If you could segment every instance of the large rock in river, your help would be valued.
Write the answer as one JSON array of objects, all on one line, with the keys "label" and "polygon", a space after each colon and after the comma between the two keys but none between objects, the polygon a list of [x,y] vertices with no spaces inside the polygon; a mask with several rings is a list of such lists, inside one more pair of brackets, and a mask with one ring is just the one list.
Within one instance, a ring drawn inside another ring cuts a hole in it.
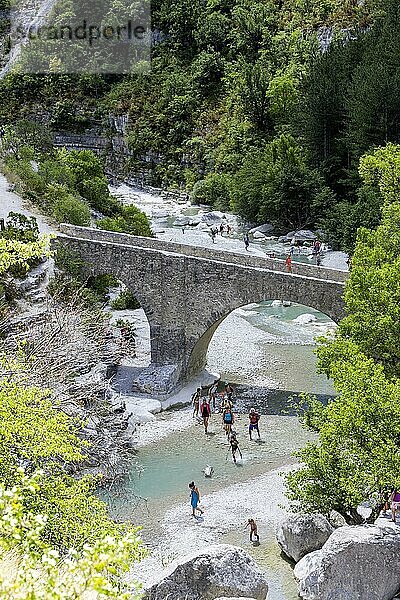
[{"label": "large rock in river", "polygon": [[222,596],[228,597],[251,598],[257,600],[265,600],[268,592],[268,586],[264,576],[250,556],[241,549],[230,545],[214,545],[197,554],[184,557],[177,564],[173,564],[169,570],[160,581],[147,590],[145,596],[149,600],[205,600],[213,600]]},{"label": "large rock in river", "polygon": [[295,577],[299,582],[299,595],[305,600],[392,600],[400,588],[400,527],[388,523],[386,526],[369,525],[363,526],[346,526],[336,529],[323,548],[304,557],[296,566],[294,570]]},{"label": "large rock in river", "polygon": [[320,514],[297,514],[293,515],[289,515],[280,525],[277,531],[276,538],[283,552],[290,558],[297,562],[307,554],[321,548],[332,534],[334,529],[326,518]]},{"label": "large rock in river", "polygon": [[211,212],[204,213],[201,218],[202,222],[204,222],[210,225],[210,224],[214,224],[219,223],[224,220],[226,219],[226,215],[223,213],[219,211],[209,211]]}]

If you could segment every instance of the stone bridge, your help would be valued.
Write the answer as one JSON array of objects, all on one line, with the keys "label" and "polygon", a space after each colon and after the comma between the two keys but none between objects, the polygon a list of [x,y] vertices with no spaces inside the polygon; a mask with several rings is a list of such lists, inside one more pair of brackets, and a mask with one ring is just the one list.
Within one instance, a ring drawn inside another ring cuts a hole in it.
[{"label": "stone bridge", "polygon": [[61,232],[55,243],[79,255],[84,261],[88,274],[96,275],[110,272],[125,284],[139,301],[147,317],[150,327],[151,356],[153,372],[162,371],[168,379],[164,392],[182,382],[205,366],[208,345],[217,327],[229,313],[238,307],[267,300],[280,299],[298,303],[317,309],[338,322],[344,314],[344,306],[342,298],[347,272],[323,267],[294,263],[292,273],[285,272],[285,261],[175,243],[62,224]]}]

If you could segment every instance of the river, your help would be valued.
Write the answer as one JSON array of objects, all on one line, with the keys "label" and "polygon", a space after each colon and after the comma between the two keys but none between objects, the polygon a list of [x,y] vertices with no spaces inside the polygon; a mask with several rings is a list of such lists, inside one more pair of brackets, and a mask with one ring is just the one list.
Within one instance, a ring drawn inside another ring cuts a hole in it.
[{"label": "river", "polygon": [[[325,377],[316,373],[315,338],[329,333],[336,326],[328,317],[311,308],[295,304],[284,306],[272,298],[267,302],[245,306],[231,313],[218,327],[209,345],[207,369],[221,374],[222,382],[231,381],[235,388],[235,426],[244,458],[234,465],[218,413],[213,414],[207,436],[188,408],[163,412],[155,420],[141,426],[138,432],[139,450],[132,462],[132,468],[123,485],[103,495],[117,518],[142,525],[142,536],[151,553],[131,574],[147,584],[156,579],[159,572],[173,560],[191,551],[204,548],[213,543],[233,543],[244,547],[265,571],[270,585],[268,600],[296,600],[297,592],[290,565],[282,559],[275,538],[275,529],[287,511],[288,502],[284,494],[284,474],[295,465],[294,451],[304,446],[313,437],[301,427],[291,405],[299,392],[308,392],[326,398],[334,393],[330,383]],[[169,218],[158,238],[210,246],[211,238],[204,230],[186,231],[172,226],[173,219]],[[125,185],[118,195],[126,202],[132,201],[151,216],[160,210],[160,202],[149,195],[130,191]],[[188,482],[194,480],[200,486],[205,518],[193,519],[188,501]],[[261,441],[248,440],[248,410],[254,406],[261,414]],[[248,540],[245,524],[250,516],[258,521],[261,546],[253,546]],[[218,244],[233,251],[245,252],[238,232],[232,239],[219,236]],[[271,244],[280,255],[285,253],[276,240],[267,240],[250,248],[255,253],[265,253]],[[187,208],[172,202],[168,206],[174,217]],[[202,471],[207,464],[214,467],[213,478],[205,478]],[[302,254],[298,260],[309,260],[308,254]],[[153,226],[159,219],[153,219]]]}]

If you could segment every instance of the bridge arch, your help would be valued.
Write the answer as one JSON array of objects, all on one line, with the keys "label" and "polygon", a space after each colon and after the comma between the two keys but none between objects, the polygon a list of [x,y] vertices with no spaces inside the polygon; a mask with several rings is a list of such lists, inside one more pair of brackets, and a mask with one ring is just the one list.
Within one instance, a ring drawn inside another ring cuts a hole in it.
[{"label": "bridge arch", "polygon": [[216,331],[223,322],[228,317],[236,310],[247,306],[253,304],[259,305],[263,302],[278,300],[283,301],[289,301],[291,305],[300,305],[306,308],[317,310],[336,323],[340,320],[337,314],[332,315],[322,309],[321,306],[312,306],[304,300],[293,300],[293,298],[281,297],[263,297],[259,298],[253,298],[247,302],[236,301],[234,305],[216,318],[212,317],[209,322],[205,325],[205,330],[198,338],[188,358],[187,377],[190,378],[205,367],[207,363],[207,355],[208,349]]},{"label": "bridge arch", "polygon": [[150,336],[152,368],[167,374],[169,380],[164,384],[166,393],[205,365],[206,349],[215,329],[234,309],[256,302],[272,299],[287,300],[315,308],[337,321],[344,315],[343,292],[347,273],[321,267],[295,264],[292,273],[287,273],[282,261],[196,247],[153,239],[65,225],[61,227],[63,234],[58,237],[55,245],[65,247],[81,256],[90,274],[111,273],[121,280],[138,299],[150,324]]}]

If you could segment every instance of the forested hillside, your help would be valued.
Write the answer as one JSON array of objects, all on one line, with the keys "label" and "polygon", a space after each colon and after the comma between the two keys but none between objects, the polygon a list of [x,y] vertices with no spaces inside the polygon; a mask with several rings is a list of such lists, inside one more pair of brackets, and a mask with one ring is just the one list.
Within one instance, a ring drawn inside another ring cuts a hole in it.
[{"label": "forested hillside", "polygon": [[126,139],[132,154],[126,169],[135,172],[142,164],[146,155],[154,183],[166,187],[181,186],[190,191],[195,202],[207,203],[223,210],[233,209],[252,223],[270,221],[279,229],[319,226],[328,233],[332,244],[351,250],[358,225],[377,226],[383,197],[373,183],[362,183],[358,173],[359,158],[377,145],[400,141],[399,121],[400,9],[396,0],[279,0],[153,0],[152,25],[154,36],[151,72],[140,75],[125,76],[9,75],[0,83],[1,119],[5,122],[26,118],[49,123],[53,130],[82,131],[95,125],[106,131],[110,126],[109,115],[129,115]]}]

